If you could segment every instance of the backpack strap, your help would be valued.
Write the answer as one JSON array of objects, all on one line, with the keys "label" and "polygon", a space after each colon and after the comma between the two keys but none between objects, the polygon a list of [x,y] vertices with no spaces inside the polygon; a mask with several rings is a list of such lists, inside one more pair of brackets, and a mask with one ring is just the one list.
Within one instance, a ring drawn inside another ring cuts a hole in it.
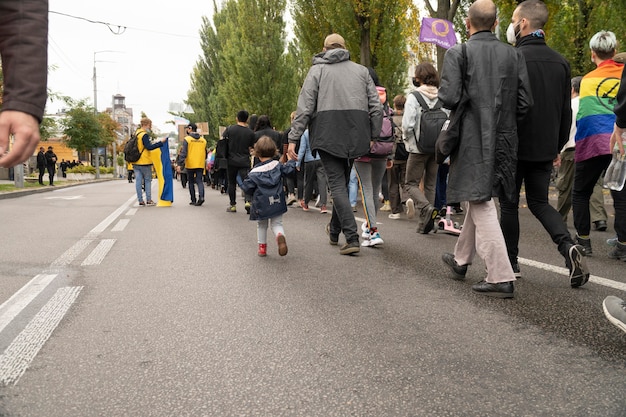
[{"label": "backpack strap", "polygon": [[438,98],[433,106],[434,107],[429,107],[425,100],[419,91],[415,90],[410,94],[414,95],[420,105],[422,109],[433,110],[439,109],[443,106],[441,102]]}]

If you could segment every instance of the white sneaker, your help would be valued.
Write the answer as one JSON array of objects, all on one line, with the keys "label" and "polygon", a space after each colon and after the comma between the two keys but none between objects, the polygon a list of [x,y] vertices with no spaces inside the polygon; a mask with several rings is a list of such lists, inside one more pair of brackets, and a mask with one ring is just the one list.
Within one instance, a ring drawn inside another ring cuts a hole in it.
[{"label": "white sneaker", "polygon": [[401,218],[401,214],[399,213],[392,213],[387,216],[391,219],[399,219]]},{"label": "white sneaker", "polygon": [[369,247],[382,246],[384,242],[380,236],[379,232],[375,232],[374,234],[370,235],[369,239],[364,240],[361,245],[361,246],[365,247]]},{"label": "white sneaker", "polygon": [[407,218],[409,219],[413,219],[415,216],[415,208],[414,201],[410,198],[409,197],[406,201],[406,210]]},{"label": "white sneaker", "polygon": [[367,239],[371,238],[370,237],[370,232],[368,227],[367,229],[367,224],[365,221],[361,226],[362,234],[362,238]]}]

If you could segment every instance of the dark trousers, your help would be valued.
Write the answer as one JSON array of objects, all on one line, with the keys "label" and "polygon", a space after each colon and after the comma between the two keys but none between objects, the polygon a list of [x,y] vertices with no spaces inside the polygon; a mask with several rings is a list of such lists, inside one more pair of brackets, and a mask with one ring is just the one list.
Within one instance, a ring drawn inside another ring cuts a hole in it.
[{"label": "dark trousers", "polygon": [[330,224],[330,234],[337,237],[342,231],[347,242],[358,242],[359,238],[356,221],[353,214],[348,195],[348,187],[353,161],[345,158],[339,158],[325,152],[318,150],[327,178],[333,201],[332,214]]},{"label": "dark trousers", "polygon": [[591,196],[595,185],[598,179],[610,163],[612,156],[609,154],[594,157],[580,162],[576,162],[573,187],[572,192],[572,203],[574,226],[579,236],[589,236],[591,227],[591,218],[589,206]]},{"label": "dark trousers", "polygon": [[[229,165],[227,169],[228,181],[228,192],[230,200],[230,205],[232,206],[236,205],[236,195],[237,177],[238,173],[242,181],[246,179],[250,168],[248,167],[234,167]],[[246,194],[244,198],[245,202],[251,201],[251,196]]]},{"label": "dark trousers", "polygon": [[313,193],[314,185],[317,181],[318,194],[320,195],[320,205],[327,205],[327,179],[321,159],[308,162],[304,162],[304,199],[305,203],[309,202]]},{"label": "dark trousers", "polygon": [[39,179],[38,183],[43,185],[43,178],[45,171],[45,166],[41,165],[39,167],[38,165],[39,175]]},{"label": "dark trousers", "polygon": [[501,210],[501,226],[507,248],[508,255],[511,263],[517,263],[519,237],[520,233],[519,218],[519,195],[522,183],[524,183],[527,203],[531,212],[540,222],[551,237],[554,243],[558,245],[559,252],[565,257],[569,246],[574,243],[565,223],[562,217],[554,207],[549,204],[548,196],[550,180],[552,169],[552,161],[540,162],[518,161],[516,176],[516,186],[515,201],[510,202],[502,197],[500,202]]},{"label": "dark trousers", "polygon": [[387,172],[390,204],[392,213],[396,214],[403,212],[402,203],[402,188],[405,182],[406,166],[407,166],[406,161],[398,161],[394,160],[392,168],[388,169]]},{"label": "dark trousers", "polygon": [[619,242],[626,242],[626,186],[620,191],[611,190],[611,195],[614,202],[615,216],[614,226]]},{"label": "dark trousers", "polygon": [[189,183],[189,189],[191,201],[195,203],[196,199],[195,187],[197,184],[198,190],[198,198],[204,201],[205,193],[203,181],[203,168],[187,168]]},{"label": "dark trousers", "polygon": [[49,184],[52,185],[53,185],[55,170],[55,166],[53,165],[49,165],[48,164],[47,169],[49,176]]}]

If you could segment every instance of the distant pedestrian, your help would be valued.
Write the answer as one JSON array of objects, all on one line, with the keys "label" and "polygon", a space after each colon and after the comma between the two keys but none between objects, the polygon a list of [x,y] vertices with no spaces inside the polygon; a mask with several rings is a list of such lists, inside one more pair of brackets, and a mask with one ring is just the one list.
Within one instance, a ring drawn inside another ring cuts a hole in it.
[{"label": "distant pedestrian", "polygon": [[54,177],[56,170],[57,157],[53,150],[53,146],[49,146],[45,154],[46,164],[47,171],[49,175],[49,185],[52,186],[54,185]]},{"label": "distant pedestrian", "polygon": [[46,164],[46,159],[44,147],[40,147],[36,157],[37,168],[39,172],[39,174],[38,181],[40,185],[44,185],[43,182],[43,178],[45,173],[47,162]]},{"label": "distant pedestrian", "polygon": [[327,228],[331,244],[337,245],[340,233],[344,234],[347,243],[340,248],[340,254],[344,255],[357,254],[360,250],[359,237],[356,221],[351,209],[348,194],[348,184],[354,159],[369,152],[371,141],[376,139],[380,133],[382,121],[382,106],[374,83],[367,68],[350,60],[350,54],[346,47],[344,38],[337,34],[331,34],[325,38],[323,51],[315,56],[300,93],[296,113],[289,136],[288,154],[290,159],[297,159],[296,145],[306,128],[310,128],[310,142],[312,151],[319,153],[328,179],[333,202],[332,218]]},{"label": "distant pedestrian", "polygon": [[[163,146],[167,138],[163,138],[162,140],[152,143],[150,139],[150,135],[152,126],[152,122],[149,118],[143,117],[140,122],[140,128],[135,132],[138,139],[138,147],[141,154],[139,160],[133,163],[133,169],[136,179],[135,187],[138,201],[140,206],[152,206],[157,204],[151,199],[151,187],[153,163],[148,152],[144,152],[144,150],[151,150],[159,148]],[[144,203],[142,188],[145,189],[146,200]]]},{"label": "distant pedestrian", "polygon": [[[191,197],[190,205],[201,206],[205,200],[205,192],[203,178],[203,174],[205,169],[207,153],[206,140],[197,133],[197,127],[195,123],[190,123],[186,128],[186,135],[177,159],[177,171],[180,172],[182,168],[186,168],[188,176],[190,197]],[[196,185],[198,188],[198,196],[196,199]]]},{"label": "distant pedestrian", "polygon": [[[237,175],[243,180],[247,177],[251,164],[251,158],[250,153],[253,148],[255,140],[254,132],[248,128],[247,122],[249,114],[246,110],[242,110],[237,113],[237,124],[227,127],[222,136],[227,140],[227,154],[228,166],[227,170],[228,178],[228,191],[230,202],[226,212],[236,213],[236,197]],[[250,214],[250,195],[245,194],[244,199],[246,212]]]},{"label": "distant pedestrian", "polygon": [[254,145],[254,155],[261,162],[251,170],[243,181],[242,188],[245,193],[252,196],[252,202],[250,212],[250,220],[257,220],[258,256],[263,257],[267,255],[267,230],[270,226],[276,238],[279,256],[285,256],[288,251],[283,224],[283,214],[288,211],[283,186],[283,177],[294,172],[296,161],[292,160],[283,165],[275,158],[278,154],[278,149],[273,139],[268,136],[261,136]]}]

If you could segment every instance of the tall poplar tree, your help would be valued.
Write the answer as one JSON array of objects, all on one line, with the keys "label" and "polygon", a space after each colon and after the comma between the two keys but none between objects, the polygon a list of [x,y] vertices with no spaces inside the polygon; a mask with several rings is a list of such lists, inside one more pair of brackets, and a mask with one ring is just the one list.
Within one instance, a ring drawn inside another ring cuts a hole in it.
[{"label": "tall poplar tree", "polygon": [[407,79],[407,61],[408,55],[407,38],[410,27],[408,12],[413,5],[410,0],[385,1],[381,0],[350,0],[346,1],[314,0],[292,0],[292,15],[294,19],[294,32],[298,42],[297,46],[301,51],[302,55],[311,57],[322,50],[324,37],[334,32],[342,35],[346,41],[346,47],[350,52],[352,60],[366,66],[374,68],[382,84],[394,95],[405,90]]}]

